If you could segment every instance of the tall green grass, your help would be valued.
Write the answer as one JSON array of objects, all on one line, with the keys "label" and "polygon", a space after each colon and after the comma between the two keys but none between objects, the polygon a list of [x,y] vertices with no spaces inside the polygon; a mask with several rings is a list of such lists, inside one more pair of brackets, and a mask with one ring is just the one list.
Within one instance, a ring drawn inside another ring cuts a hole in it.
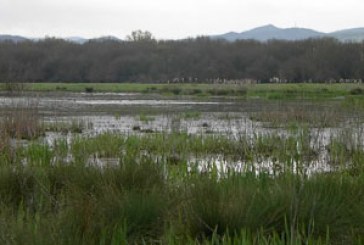
[{"label": "tall green grass", "polygon": [[212,175],[187,175],[179,185],[175,185],[164,178],[163,171],[155,163],[145,162],[140,164],[128,163],[112,169],[103,169],[92,167],[65,166],[34,168],[28,167],[14,169],[8,168],[1,170],[0,194],[1,200],[0,224],[2,228],[0,234],[1,243],[30,244],[115,244],[124,242],[135,243],[161,243],[168,242],[197,244],[215,243],[227,244],[245,241],[249,244],[293,244],[319,242],[329,244],[352,244],[363,238],[363,176],[352,176],[339,173],[328,175],[319,174],[310,178],[303,178],[289,173],[275,178],[264,174],[258,176],[249,173],[241,174],[234,173],[223,179],[217,179]]},{"label": "tall green grass", "polygon": [[[306,174],[296,166],[310,166],[310,162],[317,157],[314,149],[310,144],[312,135],[306,128],[292,128],[289,136],[269,135],[257,135],[252,138],[242,135],[237,138],[212,135],[189,135],[181,133],[142,135],[125,135],[105,134],[94,137],[75,137],[70,145],[61,140],[50,146],[39,143],[33,143],[13,149],[16,157],[6,158],[7,151],[0,151],[0,243],[5,244],[212,244],[360,244],[364,236],[364,188],[363,153],[354,130],[338,135],[330,146],[330,155],[343,157],[336,158],[335,162],[345,162],[344,166],[333,172]],[[215,154],[219,155],[228,161],[240,160],[255,167],[261,158],[271,159],[282,168],[275,172],[265,171],[258,172],[252,167],[240,172],[231,170],[221,174],[213,164],[209,171],[202,172],[188,163],[190,157],[207,157]],[[115,158],[119,162],[115,165],[90,165],[90,158]],[[70,152],[71,160],[66,157]],[[351,151],[346,149],[349,144]]]}]

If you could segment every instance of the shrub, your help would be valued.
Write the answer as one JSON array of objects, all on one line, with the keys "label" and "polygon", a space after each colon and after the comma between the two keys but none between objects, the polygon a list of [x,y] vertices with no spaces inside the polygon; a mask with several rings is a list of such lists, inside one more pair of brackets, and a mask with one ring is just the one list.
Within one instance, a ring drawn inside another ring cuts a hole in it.
[{"label": "shrub", "polygon": [[171,91],[174,95],[178,95],[181,94],[182,90],[183,89],[177,88],[172,88]]},{"label": "shrub", "polygon": [[94,92],[94,88],[92,87],[85,87],[85,92],[88,93],[93,93]]},{"label": "shrub", "polygon": [[359,88],[355,88],[351,90],[350,89],[350,94],[353,95],[362,95],[364,92],[364,90],[363,89],[358,87]]}]

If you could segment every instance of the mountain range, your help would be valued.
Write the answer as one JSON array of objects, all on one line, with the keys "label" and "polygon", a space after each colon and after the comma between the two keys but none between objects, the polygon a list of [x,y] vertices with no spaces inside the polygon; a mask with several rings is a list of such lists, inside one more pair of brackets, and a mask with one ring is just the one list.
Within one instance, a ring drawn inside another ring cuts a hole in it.
[{"label": "mountain range", "polygon": [[[313,38],[323,38],[328,37],[337,39],[343,42],[360,42],[364,41],[364,28],[356,28],[346,29],[329,33],[320,32],[312,29],[293,27],[295,28],[280,28],[273,25],[266,25],[259,27],[238,33],[239,32],[230,32],[223,34],[208,36],[213,39],[221,39],[229,41],[244,40],[255,40],[263,42],[270,40],[286,40],[291,41],[308,39]],[[62,39],[71,42],[81,44],[83,44],[89,41],[103,41],[107,40],[118,41],[122,40],[113,36],[103,36],[98,38],[89,39],[81,37],[67,37]],[[43,40],[41,39],[35,39],[12,35],[0,35],[0,42],[4,41],[23,42],[28,40],[33,41]]]},{"label": "mountain range", "polygon": [[364,28],[357,28],[347,29],[329,33],[320,32],[312,29],[293,27],[295,28],[280,28],[273,25],[267,25],[263,26],[239,33],[235,32],[229,32],[224,34],[211,36],[211,38],[216,39],[222,39],[230,41],[243,40],[251,39],[252,40],[262,41],[262,42],[275,39],[276,40],[289,40],[287,41],[301,40],[313,38],[322,38],[326,37],[339,39],[339,41],[348,42],[350,41],[355,42],[360,42],[364,40]]}]

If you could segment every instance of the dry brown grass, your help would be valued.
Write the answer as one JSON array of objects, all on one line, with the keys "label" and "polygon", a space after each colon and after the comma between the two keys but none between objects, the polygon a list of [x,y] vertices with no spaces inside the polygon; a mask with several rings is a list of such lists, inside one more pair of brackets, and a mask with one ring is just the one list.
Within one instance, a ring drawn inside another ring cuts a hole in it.
[{"label": "dry brown grass", "polygon": [[2,85],[4,90],[5,91],[10,95],[17,95],[22,93],[23,91],[28,90],[29,87],[28,84],[23,83],[7,82]]},{"label": "dry brown grass", "polygon": [[17,105],[13,106],[7,110],[4,114],[0,123],[1,130],[4,135],[11,138],[31,140],[39,137],[44,134],[41,117],[38,108],[38,102],[30,101],[24,106]]}]

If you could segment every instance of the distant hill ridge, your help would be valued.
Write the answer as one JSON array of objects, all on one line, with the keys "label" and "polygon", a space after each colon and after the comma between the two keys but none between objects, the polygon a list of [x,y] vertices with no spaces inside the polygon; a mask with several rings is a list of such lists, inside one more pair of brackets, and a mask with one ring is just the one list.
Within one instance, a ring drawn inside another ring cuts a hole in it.
[{"label": "distant hill ridge", "polygon": [[[341,30],[329,33],[320,32],[312,29],[294,27],[292,28],[280,28],[270,24],[241,32],[230,32],[223,34],[208,36],[213,39],[221,39],[229,41],[244,40],[255,40],[264,42],[270,40],[285,40],[289,41],[302,40],[313,38],[320,38],[329,37],[338,39],[339,41],[346,42],[350,41],[355,42],[360,42],[364,41],[364,28],[354,28]],[[103,37],[89,39],[81,37],[72,37],[60,38],[67,41],[80,44],[83,44],[89,41],[121,41],[121,39],[113,36],[101,36]],[[13,35],[0,35],[0,42],[7,41],[18,42],[42,40],[43,39],[35,39]]]},{"label": "distant hill ridge", "polygon": [[24,37],[13,35],[0,35],[0,42],[3,41],[7,41],[20,42],[27,41],[28,39]]},{"label": "distant hill ridge", "polygon": [[[122,41],[122,40],[116,37],[112,36],[103,36],[96,38],[89,39],[81,37],[73,36],[75,37],[71,37],[59,38],[66,41],[74,43],[83,44],[89,41],[101,42],[104,41]],[[12,35],[1,35],[0,33],[0,42],[2,42],[9,41],[19,43],[17,42],[34,41],[38,41],[46,39],[44,38],[28,38],[20,36]]]},{"label": "distant hill ridge", "polygon": [[302,40],[312,38],[319,38],[328,37],[335,38],[341,41],[355,41],[353,42],[359,41],[359,42],[364,40],[364,28],[357,28],[347,29],[329,33],[320,32],[312,29],[293,27],[295,28],[280,28],[273,25],[267,25],[259,27],[239,33],[235,32],[229,32],[224,34],[211,36],[211,38],[216,39],[222,39],[230,41],[243,40],[249,39],[253,40],[262,41],[266,41],[275,39],[278,40],[289,40],[287,41]]}]

